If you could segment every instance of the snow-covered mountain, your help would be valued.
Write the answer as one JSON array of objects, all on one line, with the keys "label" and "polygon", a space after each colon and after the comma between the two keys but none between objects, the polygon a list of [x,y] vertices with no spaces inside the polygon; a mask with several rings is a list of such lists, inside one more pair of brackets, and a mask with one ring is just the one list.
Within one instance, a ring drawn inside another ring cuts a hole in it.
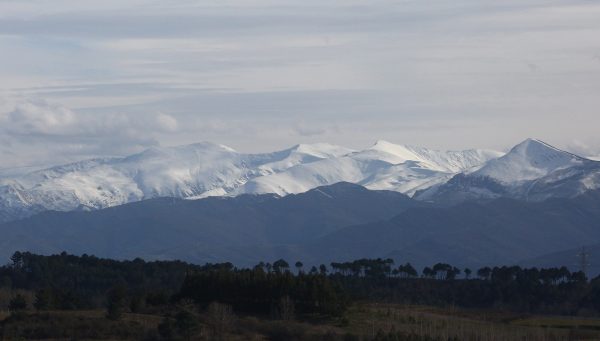
[{"label": "snow-covered mountain", "polygon": [[445,183],[433,186],[417,194],[416,198],[423,200],[431,200],[439,202],[454,203],[466,200],[484,198],[510,197],[532,201],[539,201],[554,197],[572,197],[590,190],[600,188],[600,162],[587,159],[559,149],[539,140],[527,139],[513,148],[505,155],[499,158],[491,160],[479,168],[458,174]]},{"label": "snow-covered mountain", "polygon": [[454,152],[445,152],[413,147],[396,145],[379,140],[373,147],[360,151],[327,144],[298,145],[286,150],[261,154],[244,154],[222,145],[203,143],[177,147],[161,148],[151,148],[141,153],[122,158],[94,159],[13,176],[0,177],[0,221],[14,220],[44,210],[68,211],[82,209],[99,209],[156,197],[200,198],[210,196],[231,196],[244,193],[273,193],[281,195],[304,192],[316,187],[344,181],[360,184],[368,188],[394,190],[412,195],[416,191],[446,181],[455,174],[480,165],[502,154],[497,152],[474,150]]},{"label": "snow-covered mountain", "polygon": [[517,185],[521,182],[537,179],[547,175],[556,170],[568,168],[580,165],[589,160],[561,150],[549,145],[542,141],[533,139],[527,139],[513,148],[506,155],[495,160],[492,160],[471,174],[475,176],[487,176],[500,182]]},{"label": "snow-covered mountain", "polygon": [[379,141],[374,145],[367,149],[332,158],[324,159],[316,162],[301,164],[290,168],[282,172],[253,179],[234,191],[236,194],[245,193],[275,193],[281,195],[304,192],[316,187],[327,185],[343,181],[359,184],[371,189],[398,191],[412,196],[416,191],[446,181],[457,173],[480,165],[491,159],[501,156],[499,152],[480,150],[454,151],[439,151],[416,147],[397,145],[384,141]]},{"label": "snow-covered mountain", "polygon": [[209,143],[200,143],[181,147],[161,148],[152,148],[138,154],[122,158],[94,159],[32,172],[21,176],[0,179],[0,210],[3,220],[23,217],[42,210],[53,210],[68,211],[76,209],[98,209],[150,198],[167,196],[184,198],[226,194],[253,178],[279,172],[298,164],[334,157],[349,153],[350,149],[325,144],[299,145],[286,150],[264,154],[241,154],[228,147]]},{"label": "snow-covered mountain", "polygon": [[369,148],[359,151],[328,144],[298,145],[288,149],[271,153],[249,154],[240,153],[228,147],[207,142],[177,147],[152,148],[128,157],[95,159],[14,175],[14,171],[0,174],[0,221],[14,220],[45,210],[57,210],[62,211],[99,209],[157,197],[173,197],[195,199],[211,196],[229,196],[270,193],[281,195],[305,192],[314,188],[342,182],[358,184],[370,189],[399,191],[420,200],[451,204],[472,199],[506,197],[535,201],[556,197],[572,197],[592,189],[600,188],[600,162],[587,159],[558,149],[538,140],[529,139],[512,148],[507,154],[486,150],[440,151],[379,141]]}]

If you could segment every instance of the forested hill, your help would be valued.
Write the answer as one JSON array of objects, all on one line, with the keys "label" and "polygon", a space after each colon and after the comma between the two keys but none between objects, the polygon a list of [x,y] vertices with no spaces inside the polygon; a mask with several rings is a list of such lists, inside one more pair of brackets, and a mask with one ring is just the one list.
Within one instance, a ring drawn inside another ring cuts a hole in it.
[{"label": "forested hill", "polygon": [[[598,255],[599,248],[593,245],[600,243],[600,191],[593,191],[571,199],[554,199],[534,203],[508,199],[499,199],[488,201],[468,202],[450,207],[430,207],[410,209],[387,221],[370,223],[344,228],[305,246],[297,252],[308,257],[309,261],[324,259],[354,259],[362,257],[377,257],[392,258],[398,261],[408,261],[420,267],[440,261],[465,266],[479,267],[487,265],[518,264],[522,261],[529,266],[566,266],[572,269],[578,269],[577,249],[587,244],[594,260]],[[593,266],[594,274],[598,274],[599,268]]]},{"label": "forested hill", "polygon": [[415,201],[400,193],[388,191],[371,191],[360,186],[348,183],[340,183],[325,187],[320,187],[305,193],[280,197],[272,195],[243,195],[232,198],[215,197],[198,200],[186,200],[171,198],[152,199],[96,211],[84,212],[45,212],[30,218],[0,225],[0,257],[7,259],[14,251],[23,250],[47,254],[65,251],[76,254],[91,254],[118,259],[132,259],[138,257],[148,260],[159,259],[180,259],[200,264],[207,262],[230,262],[240,265],[252,265],[264,259],[276,258],[278,251],[269,249],[276,245],[299,244],[310,241],[347,226],[388,219],[410,208],[423,206],[427,204]]},{"label": "forested hill", "polygon": [[511,199],[500,199],[464,203],[450,207],[437,207],[413,200],[400,193],[385,191],[373,191],[348,183],[339,183],[300,194],[281,197],[270,195],[244,195],[233,198],[209,198],[198,200],[185,200],[169,198],[154,199],[92,212],[48,212],[23,220],[0,225],[0,256],[6,258],[19,249],[46,254],[66,251],[75,254],[91,254],[118,259],[170,260],[179,259],[198,264],[209,262],[230,262],[238,266],[250,266],[266,259],[301,259],[308,264],[330,263],[362,258],[392,258],[399,262],[410,262],[419,267],[442,261],[462,267],[480,267],[488,265],[511,265],[524,263],[530,266],[565,266],[577,270],[577,252],[559,254],[564,251],[600,243],[600,191],[592,191],[574,198],[551,199],[541,202],[527,202]]}]

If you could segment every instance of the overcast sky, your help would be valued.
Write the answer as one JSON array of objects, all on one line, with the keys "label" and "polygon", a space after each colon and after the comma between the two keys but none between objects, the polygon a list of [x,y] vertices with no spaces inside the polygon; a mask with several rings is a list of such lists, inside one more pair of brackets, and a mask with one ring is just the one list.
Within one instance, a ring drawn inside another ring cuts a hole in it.
[{"label": "overcast sky", "polygon": [[163,1],[133,0],[0,0],[0,169],[26,165],[53,164],[104,155],[124,155],[155,145],[174,145],[205,141],[225,144],[243,152],[270,151],[301,143],[326,142],[364,149],[378,139],[442,149],[487,148],[503,150],[531,136],[582,154],[600,154],[600,1],[562,0],[416,0],[412,1],[296,0],[185,0]]}]

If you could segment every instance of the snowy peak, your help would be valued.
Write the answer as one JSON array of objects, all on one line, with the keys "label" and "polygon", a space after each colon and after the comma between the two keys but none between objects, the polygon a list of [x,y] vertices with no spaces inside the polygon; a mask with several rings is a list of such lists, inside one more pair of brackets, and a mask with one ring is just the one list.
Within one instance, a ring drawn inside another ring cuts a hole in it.
[{"label": "snowy peak", "polygon": [[529,201],[541,201],[551,198],[570,198],[600,187],[600,162],[590,160],[559,149],[539,140],[533,139],[527,139],[514,147],[504,156],[491,160],[478,169],[458,174],[446,182],[436,186],[432,186],[416,195],[418,199],[438,202],[452,205],[467,200],[491,199],[505,197]]},{"label": "snowy peak", "polygon": [[327,158],[341,156],[354,151],[347,148],[325,143],[315,143],[313,144],[299,144],[295,146],[290,149],[291,152],[303,154],[310,155],[321,158]]},{"label": "snowy peak", "polygon": [[578,159],[583,160],[583,158],[557,148],[549,144],[537,139],[529,138],[512,148],[508,155],[513,154],[518,155],[525,159],[542,164],[550,160],[565,159]]},{"label": "snowy peak", "polygon": [[369,150],[385,153],[392,155],[396,158],[394,163],[415,162],[426,168],[437,171],[451,173],[455,173],[466,170],[473,167],[479,166],[489,160],[502,156],[503,154],[495,151],[481,150],[474,149],[461,151],[443,151],[406,145],[399,145],[380,140],[375,143]]},{"label": "snowy peak", "polygon": [[[267,161],[257,168],[261,175],[268,175],[278,173],[298,165],[305,164],[325,159],[333,158],[345,155],[354,151],[344,147],[323,143],[317,143],[313,144],[300,144],[288,149],[270,154],[268,154]],[[260,158],[259,154],[254,156]]]},{"label": "snowy peak", "polygon": [[369,150],[379,151],[382,152],[394,155],[402,159],[407,160],[414,160],[417,156],[409,147],[402,145],[395,144],[382,140],[378,140]]},{"label": "snowy peak", "polygon": [[375,151],[392,155],[402,162],[407,161],[429,162],[432,161],[432,156],[436,154],[444,154],[448,152],[442,151],[438,151],[416,146],[394,144],[383,140],[379,140],[371,147],[366,151]]},{"label": "snowy peak", "polygon": [[186,198],[197,198],[212,196],[232,195],[235,189],[255,178],[284,171],[292,167],[342,155],[349,153],[350,149],[327,144],[298,145],[292,148],[277,152],[260,154],[246,154],[240,153],[229,147],[208,142],[172,147],[153,147],[139,153],[126,157],[88,160],[24,174],[9,178],[3,178],[0,184],[0,211],[10,208],[14,212],[25,210],[31,207],[41,210],[47,209],[69,211],[82,206],[98,209],[146,199],[164,196]]},{"label": "snowy peak", "polygon": [[514,147],[504,156],[489,162],[480,169],[473,173],[474,175],[485,176],[492,178],[503,183],[516,183],[529,180],[533,180],[544,176],[556,170],[579,165],[590,160],[583,158],[559,149],[539,140],[533,139],[527,139]]},{"label": "snowy peak", "polygon": [[124,159],[125,161],[142,162],[154,159],[178,159],[191,158],[196,159],[205,155],[234,154],[238,153],[233,149],[224,145],[221,145],[208,142],[202,142],[188,145],[171,147],[152,147],[143,151],[140,153],[129,156]]},{"label": "snowy peak", "polygon": [[154,147],[127,157],[93,159],[17,175],[5,176],[0,180],[0,220],[21,218],[45,210],[69,211],[83,207],[98,209],[146,199],[166,196],[192,199],[210,196],[233,196],[246,193],[254,194],[267,193],[282,195],[305,192],[319,187],[345,182],[371,189],[396,191],[422,200],[435,200],[443,195],[450,199],[492,197],[508,195],[513,197],[540,198],[569,195],[600,187],[600,163],[571,154],[534,139],[529,139],[512,148],[508,154],[483,150],[443,151],[407,145],[400,145],[381,140],[366,149],[358,151],[325,143],[299,144],[290,148],[269,153],[249,154],[238,152],[227,146],[206,142],[174,147]]},{"label": "snowy peak", "polygon": [[235,191],[236,194],[245,193],[274,193],[281,195],[305,192],[316,187],[330,185],[340,182],[348,182],[362,185],[369,189],[388,190],[398,191],[410,195],[416,191],[449,179],[453,174],[484,163],[490,159],[501,155],[501,153],[481,151],[466,151],[450,152],[430,150],[425,148],[398,145],[384,141],[379,141],[371,147],[361,151],[349,153],[341,156],[328,158],[312,162],[306,162],[290,168],[282,172],[253,179]]},{"label": "snowy peak", "polygon": [[376,158],[394,164],[398,164],[410,161],[414,161],[421,162],[435,168],[435,165],[430,163],[428,159],[421,156],[427,149],[395,144],[383,140],[379,140],[370,148],[362,152],[367,157]]}]

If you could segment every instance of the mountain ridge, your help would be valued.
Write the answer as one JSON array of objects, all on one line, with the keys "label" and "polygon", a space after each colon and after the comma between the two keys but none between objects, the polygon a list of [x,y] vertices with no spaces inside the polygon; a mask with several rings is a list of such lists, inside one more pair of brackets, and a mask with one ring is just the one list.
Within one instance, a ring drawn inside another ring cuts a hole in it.
[{"label": "mountain ridge", "polygon": [[412,194],[411,189],[445,180],[453,171],[484,162],[493,157],[497,156],[497,152],[442,152],[395,145],[385,141],[385,148],[395,150],[381,151],[383,142],[379,142],[379,146],[360,151],[324,143],[300,144],[284,150],[259,154],[244,154],[224,145],[205,142],[190,145],[171,147],[153,147],[139,153],[119,158],[99,158],[57,166],[0,179],[0,222],[23,218],[44,210],[70,211],[84,207],[90,209],[99,209],[147,199],[165,196],[195,199],[212,196],[232,196],[248,193],[274,193],[281,195],[305,192],[316,187],[346,181],[364,185],[373,189],[394,190]]},{"label": "mountain ridge", "polygon": [[538,201],[553,197],[572,197],[600,187],[600,162],[587,159],[554,147],[538,139],[526,139],[506,153],[477,149],[458,151],[443,151],[407,145],[400,145],[381,140],[364,150],[355,150],[325,143],[301,144],[270,153],[244,154],[224,145],[206,142],[174,147],[153,147],[139,153],[123,157],[97,158],[0,178],[0,222],[23,218],[45,210],[71,211],[100,209],[163,196],[193,199],[215,196],[230,196],[272,193],[282,196],[306,192],[314,188],[342,182],[350,182],[375,190],[390,190],[406,194],[418,200],[450,205],[466,201],[506,197],[529,201]]},{"label": "mountain ridge", "polygon": [[8,258],[13,251],[22,250],[43,253],[54,253],[65,251],[76,254],[91,253],[101,256],[122,259],[139,257],[150,260],[179,259],[198,263],[227,261],[244,266],[277,259],[298,260],[310,265],[363,258],[393,258],[399,263],[409,262],[418,267],[428,266],[441,261],[462,267],[472,267],[519,264],[524,259],[542,258],[569,248],[600,243],[600,191],[591,191],[573,198],[553,198],[537,203],[508,198],[464,202],[451,207],[439,206],[418,201],[395,191],[374,191],[349,182],[314,188],[308,192],[281,197],[274,194],[246,194],[234,197],[213,197],[195,200],[176,198],[155,198],[100,210],[71,212],[46,211],[22,220],[0,224],[0,257]]},{"label": "mountain ridge", "polygon": [[423,190],[416,194],[416,198],[450,205],[467,200],[490,199],[506,197],[530,201],[541,201],[554,197],[573,197],[584,193],[589,190],[594,190],[600,188],[600,162],[584,158],[575,154],[558,149],[540,140],[532,139],[527,139],[514,147],[506,154],[498,158],[490,160],[477,169],[457,174],[446,182]]},{"label": "mountain ridge", "polygon": [[271,194],[248,194],[235,197],[213,197],[195,200],[168,197],[145,200],[99,210],[70,212],[46,211],[25,219],[0,224],[0,230],[3,236],[0,242],[0,257],[7,257],[16,250],[27,250],[43,252],[58,252],[62,249],[80,253],[92,253],[125,259],[133,254],[150,259],[187,259],[199,262],[228,259],[243,262],[245,258],[256,260],[260,247],[266,245],[294,244],[316,238],[348,225],[388,219],[408,208],[423,205],[400,193],[388,191],[372,191],[351,183],[339,183],[331,186],[320,187],[304,193],[282,197]]}]

